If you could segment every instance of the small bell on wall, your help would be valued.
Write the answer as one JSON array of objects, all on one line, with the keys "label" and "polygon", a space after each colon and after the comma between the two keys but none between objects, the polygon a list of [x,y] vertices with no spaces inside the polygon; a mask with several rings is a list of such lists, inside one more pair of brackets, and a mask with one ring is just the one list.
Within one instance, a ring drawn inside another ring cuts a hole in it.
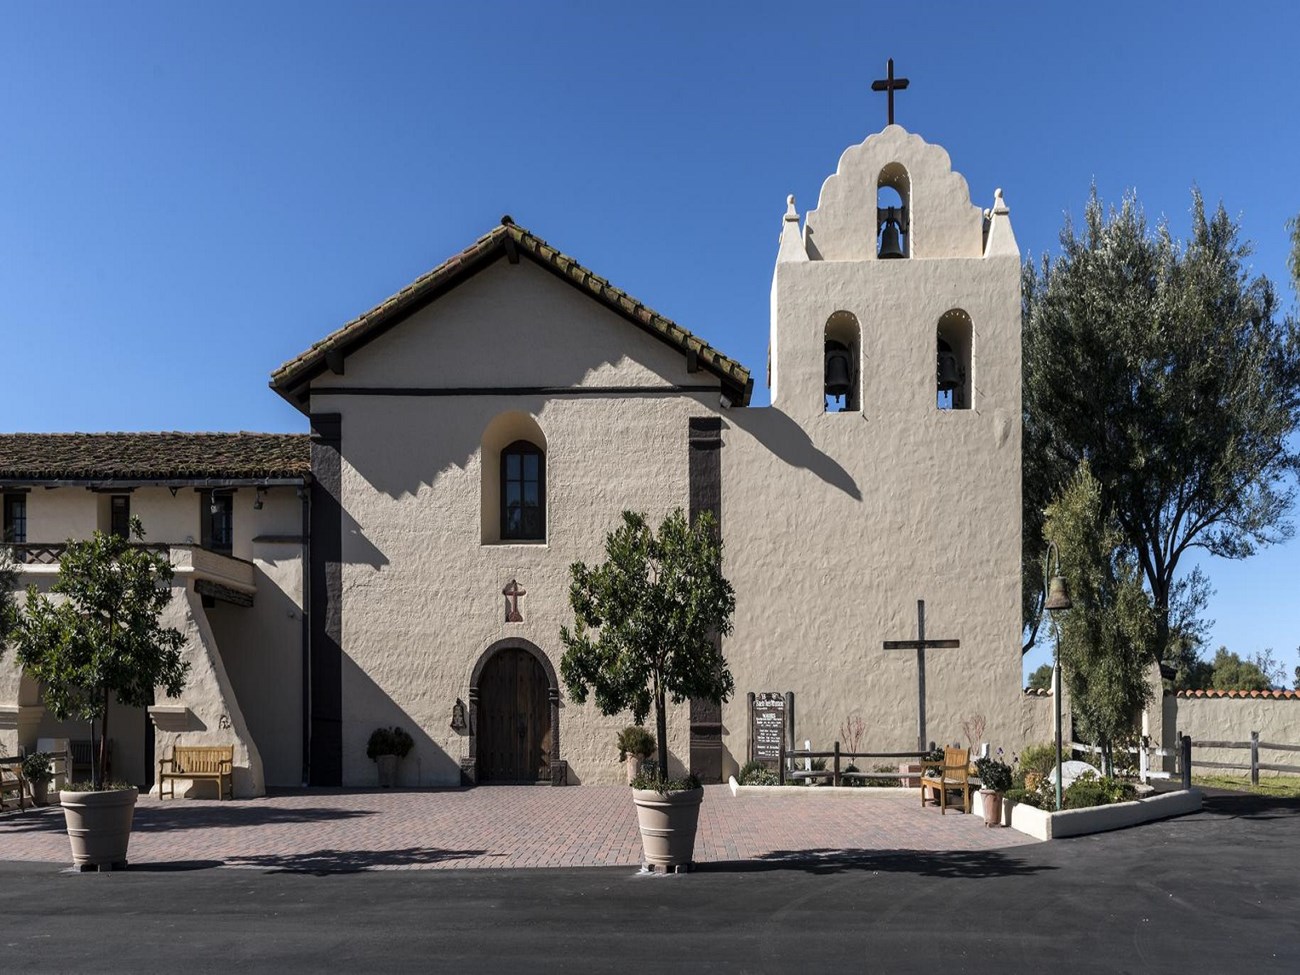
[{"label": "small bell on wall", "polygon": [[940,340],[937,358],[937,388],[939,392],[948,392],[958,389],[962,384],[961,370],[956,356],[946,342]]}]

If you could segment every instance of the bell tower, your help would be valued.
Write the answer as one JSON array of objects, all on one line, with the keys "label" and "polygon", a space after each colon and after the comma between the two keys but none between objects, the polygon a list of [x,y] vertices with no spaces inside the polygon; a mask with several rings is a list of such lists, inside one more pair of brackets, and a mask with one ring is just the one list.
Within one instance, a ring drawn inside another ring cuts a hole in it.
[{"label": "bell tower", "polygon": [[[1002,192],[989,187],[987,210],[973,204],[965,179],[952,169],[948,152],[892,123],[844,152],[813,207],[801,215],[793,198],[787,199],[771,290],[770,407],[728,413],[722,509],[729,550],[728,573],[739,595],[735,631],[729,639],[737,688],[789,691],[797,701],[797,737],[826,745],[842,737],[840,724],[856,713],[868,721],[866,745],[885,751],[916,747],[918,670],[881,645],[914,625],[920,599],[935,629],[961,644],[933,660],[922,683],[929,732],[936,741],[954,741],[972,714],[987,718],[988,740],[1014,747],[1024,738],[1020,641],[1021,469],[1020,257]],[[749,727],[743,707],[727,705],[725,726]],[[883,91],[896,94],[904,79],[882,81]]]}]

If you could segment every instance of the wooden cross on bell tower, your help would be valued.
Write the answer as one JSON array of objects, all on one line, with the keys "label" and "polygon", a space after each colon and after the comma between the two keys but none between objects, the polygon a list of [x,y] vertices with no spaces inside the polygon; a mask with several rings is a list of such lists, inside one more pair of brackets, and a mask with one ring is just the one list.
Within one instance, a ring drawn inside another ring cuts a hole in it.
[{"label": "wooden cross on bell tower", "polygon": [[872,91],[887,91],[887,113],[889,126],[894,124],[894,91],[903,90],[909,86],[909,78],[894,78],[894,63],[891,57],[887,65],[887,78],[873,81],[872,86]]},{"label": "wooden cross on bell tower", "polygon": [[955,639],[927,640],[925,632],[925,600],[917,600],[918,621],[918,639],[912,640],[883,641],[883,648],[887,650],[894,649],[915,649],[917,654],[919,700],[918,713],[918,751],[927,751],[926,725],[925,649],[960,648],[960,641]]}]

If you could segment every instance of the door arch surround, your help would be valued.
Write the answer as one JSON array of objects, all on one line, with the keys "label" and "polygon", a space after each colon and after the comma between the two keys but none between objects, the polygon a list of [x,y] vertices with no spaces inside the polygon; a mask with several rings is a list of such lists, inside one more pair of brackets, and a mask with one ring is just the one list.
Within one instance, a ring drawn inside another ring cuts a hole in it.
[{"label": "door arch surround", "polygon": [[549,752],[549,778],[553,785],[564,780],[564,763],[561,758],[560,711],[559,685],[554,667],[546,653],[530,641],[516,636],[496,641],[486,648],[479,657],[471,673],[468,706],[468,744],[466,757],[462,761],[462,774],[469,784],[476,784],[484,780],[480,775],[480,750],[483,743],[483,736],[480,731],[482,685],[484,675],[492,661],[503,651],[514,650],[526,652],[540,669],[546,680],[546,708],[549,720],[550,747]]}]

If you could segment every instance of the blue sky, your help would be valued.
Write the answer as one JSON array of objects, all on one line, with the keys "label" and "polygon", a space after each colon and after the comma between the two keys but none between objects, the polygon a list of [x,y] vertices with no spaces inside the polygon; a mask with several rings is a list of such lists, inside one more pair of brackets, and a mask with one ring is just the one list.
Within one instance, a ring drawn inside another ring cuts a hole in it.
[{"label": "blue sky", "polygon": [[[1300,72],[1295,57],[1300,8],[1286,3],[1239,4],[1225,20],[1222,4],[661,4],[13,3],[0,12],[0,324],[9,394],[0,399],[0,430],[233,429],[304,430],[302,418],[265,387],[271,369],[488,230],[504,212],[761,374],[767,347],[769,282],[787,193],[806,211],[844,148],[884,126],[884,98],[869,91],[891,55],[912,86],[898,96],[898,122],[947,148],[981,207],[1003,186],[1023,251],[1053,250],[1065,213],[1078,214],[1093,182],[1108,201],[1134,187],[1149,214],[1185,234],[1191,185],[1226,205],[1256,245],[1255,270],[1277,281],[1290,311],[1296,302],[1285,276],[1286,219],[1300,211]],[[1300,541],[1237,564],[1211,560],[1213,639],[1246,654],[1270,645],[1293,667],[1300,638]]]}]

